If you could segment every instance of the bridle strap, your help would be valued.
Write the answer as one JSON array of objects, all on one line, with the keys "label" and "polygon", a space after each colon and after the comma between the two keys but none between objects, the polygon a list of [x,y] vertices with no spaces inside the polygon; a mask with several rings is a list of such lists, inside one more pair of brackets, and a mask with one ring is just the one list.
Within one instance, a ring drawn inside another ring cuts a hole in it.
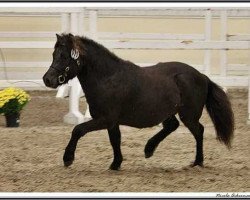
[{"label": "bridle strap", "polygon": [[[67,72],[68,72],[70,68],[71,67],[67,66],[64,71],[63,73],[61,70],[60,70],[54,67],[51,67],[60,73],[62,73],[62,74],[58,76],[58,82],[61,84],[65,82],[67,76]],[[80,54],[79,55],[79,51],[76,49],[72,49],[71,52],[71,58],[74,60],[76,60],[76,63],[79,67],[80,65],[80,60],[78,59]]]},{"label": "bridle strap", "polygon": [[61,73],[62,73],[62,74],[58,76],[58,82],[61,84],[65,82],[67,75],[68,70],[69,72],[69,66],[65,68],[64,72],[63,72],[60,70],[54,67],[50,67],[52,68]]},{"label": "bridle strap", "polygon": [[59,77],[58,75],[58,82],[61,84],[65,82],[65,76],[64,75],[60,75]]}]

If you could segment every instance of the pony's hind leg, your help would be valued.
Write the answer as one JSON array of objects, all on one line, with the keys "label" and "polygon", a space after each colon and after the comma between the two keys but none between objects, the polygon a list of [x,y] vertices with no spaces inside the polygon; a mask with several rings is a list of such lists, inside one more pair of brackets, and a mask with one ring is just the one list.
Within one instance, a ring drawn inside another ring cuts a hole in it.
[{"label": "pony's hind leg", "polygon": [[113,127],[112,129],[108,129],[109,138],[113,149],[114,159],[111,165],[110,164],[110,169],[113,170],[117,170],[119,169],[121,164],[123,160],[123,159],[120,147],[121,143],[121,135],[118,124],[117,126]]},{"label": "pony's hind leg", "polygon": [[145,158],[148,158],[152,156],[155,150],[161,141],[165,138],[172,132],[176,130],[179,126],[179,122],[175,116],[173,115],[162,123],[163,125],[163,129],[153,136],[153,137],[149,139],[146,145],[144,150],[145,154]]},{"label": "pony's hind leg", "polygon": [[203,108],[207,98],[207,90],[208,86],[207,83],[207,79],[202,75],[196,75],[195,78],[192,74],[184,73],[176,76],[176,82],[180,90],[182,106],[179,109],[179,115],[180,119],[193,135],[196,141],[196,156],[195,160],[192,165],[193,166],[200,165],[198,166],[203,166],[203,137],[204,127],[198,122],[202,114]]},{"label": "pony's hind leg", "polygon": [[185,119],[181,118],[181,119],[184,124],[190,131],[194,137],[196,141],[196,154],[195,161],[190,165],[193,167],[198,165],[199,166],[203,167],[203,159],[204,161],[203,154],[203,140],[204,126],[198,122],[190,122],[188,119],[188,123]]}]

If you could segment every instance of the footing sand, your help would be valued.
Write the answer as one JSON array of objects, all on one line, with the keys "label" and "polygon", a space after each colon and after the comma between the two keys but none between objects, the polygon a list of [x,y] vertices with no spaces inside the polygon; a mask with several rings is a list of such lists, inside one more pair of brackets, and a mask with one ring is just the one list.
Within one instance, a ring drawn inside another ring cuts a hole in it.
[{"label": "footing sand", "polygon": [[[146,160],[144,156],[144,147],[148,139],[161,129],[161,126],[145,129],[136,129],[122,126],[122,151],[124,159],[120,171],[112,171],[108,170],[113,158],[111,147],[106,130],[89,133],[80,140],[76,152],[76,157],[73,165],[68,168],[64,168],[62,159],[64,151],[70,137],[73,126],[63,123],[63,116],[68,112],[68,99],[55,99],[55,91],[36,91],[30,92],[32,100],[21,113],[20,128],[5,128],[5,121],[4,116],[0,116],[0,145],[1,149],[0,158],[0,192],[7,192],[239,192],[250,191],[250,125],[246,125],[247,115],[247,90],[240,89],[236,90],[229,90],[229,94],[235,115],[236,125],[235,136],[233,142],[232,149],[228,150],[225,146],[217,141],[212,123],[205,110],[202,117],[201,122],[205,127],[204,140],[204,168],[196,167],[189,167],[190,162],[194,160],[195,154],[195,141],[193,137],[183,124],[160,144],[152,157]],[[82,112],[87,106],[83,97],[80,101]]]}]

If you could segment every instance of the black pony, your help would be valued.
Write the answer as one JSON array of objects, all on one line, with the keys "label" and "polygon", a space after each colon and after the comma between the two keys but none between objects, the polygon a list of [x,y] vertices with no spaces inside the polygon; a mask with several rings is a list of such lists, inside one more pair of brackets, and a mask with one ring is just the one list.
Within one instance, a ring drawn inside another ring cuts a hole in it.
[{"label": "black pony", "polygon": [[228,98],[224,91],[207,77],[185,63],[175,62],[159,63],[154,66],[142,68],[128,61],[122,60],[98,43],[85,37],[74,36],[70,34],[57,35],[57,40],[53,54],[53,62],[43,78],[45,85],[52,88],[56,88],[60,85],[77,76],[79,80],[89,105],[90,112],[93,119],[87,122],[78,125],[73,129],[71,138],[65,150],[65,153],[63,158],[65,167],[73,163],[76,148],[78,140],[88,132],[104,129],[108,130],[109,138],[113,149],[114,159],[109,169],[115,170],[119,169],[123,159],[120,147],[121,141],[121,134],[119,129],[119,125],[125,125],[140,128],[151,127],[161,123],[163,124],[163,129],[150,138],[145,147],[145,157],[148,158],[152,156],[155,150],[161,141],[178,128],[179,122],[175,116],[178,113],[180,119],[193,135],[196,141],[196,158],[191,166],[203,166],[203,137],[204,127],[199,122],[205,104],[216,130],[218,140],[222,142],[229,147],[233,136],[234,126],[233,112]]}]

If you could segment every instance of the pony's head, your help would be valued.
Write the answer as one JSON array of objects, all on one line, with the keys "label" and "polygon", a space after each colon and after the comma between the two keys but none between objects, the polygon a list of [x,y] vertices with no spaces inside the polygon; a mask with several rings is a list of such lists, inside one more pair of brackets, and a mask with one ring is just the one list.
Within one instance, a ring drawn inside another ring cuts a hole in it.
[{"label": "pony's head", "polygon": [[43,77],[44,82],[47,87],[56,88],[60,85],[67,83],[70,79],[72,79],[77,76],[81,68],[82,63],[81,62],[83,55],[85,54],[83,45],[79,36],[74,36],[71,34],[64,34],[60,35],[56,34],[57,38],[57,40],[54,49],[53,56],[53,60],[51,65],[48,70]]}]

